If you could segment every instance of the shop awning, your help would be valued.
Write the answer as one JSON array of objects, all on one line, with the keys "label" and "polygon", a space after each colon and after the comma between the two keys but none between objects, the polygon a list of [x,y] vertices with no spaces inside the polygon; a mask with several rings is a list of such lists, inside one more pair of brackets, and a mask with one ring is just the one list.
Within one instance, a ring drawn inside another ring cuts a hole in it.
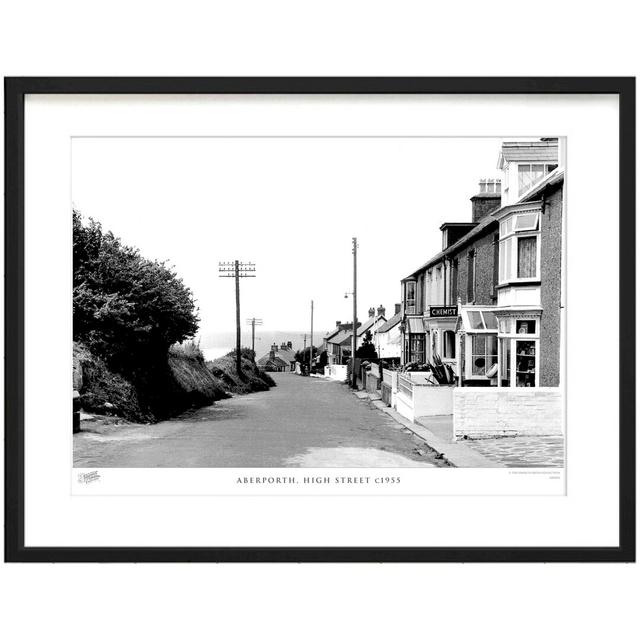
[{"label": "shop awning", "polygon": [[425,333],[425,328],[423,318],[407,318],[408,322],[408,332],[413,334],[420,333]]}]

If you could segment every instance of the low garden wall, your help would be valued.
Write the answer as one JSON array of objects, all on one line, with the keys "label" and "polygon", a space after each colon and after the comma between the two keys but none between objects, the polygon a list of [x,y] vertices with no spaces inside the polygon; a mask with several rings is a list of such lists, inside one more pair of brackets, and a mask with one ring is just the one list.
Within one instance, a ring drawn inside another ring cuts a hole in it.
[{"label": "low garden wall", "polygon": [[563,433],[562,414],[562,395],[559,388],[488,388],[456,387],[453,396],[453,424],[455,436],[540,435],[559,435]]},{"label": "low garden wall", "polygon": [[347,380],[348,373],[348,369],[347,365],[329,365],[325,367],[325,376],[330,377],[331,379],[343,382]]},{"label": "low garden wall", "polygon": [[396,410],[406,418],[413,421],[421,417],[449,415],[453,412],[453,395],[454,387],[415,383],[404,376],[399,376],[398,393],[396,399]]}]

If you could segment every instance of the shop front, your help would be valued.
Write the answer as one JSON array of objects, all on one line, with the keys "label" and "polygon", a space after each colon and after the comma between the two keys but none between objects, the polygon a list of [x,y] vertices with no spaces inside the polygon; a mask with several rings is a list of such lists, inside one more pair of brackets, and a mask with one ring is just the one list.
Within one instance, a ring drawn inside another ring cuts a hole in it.
[{"label": "shop front", "polygon": [[416,364],[425,364],[428,355],[427,351],[428,345],[424,321],[422,316],[416,317],[407,316],[403,321],[402,328],[404,339],[403,360],[403,364],[415,363]]},{"label": "shop front", "polygon": [[458,328],[458,336],[462,346],[458,364],[463,373],[461,383],[465,386],[527,387],[539,387],[540,362],[539,353],[541,308],[520,309],[470,306],[462,308]]},{"label": "shop front", "polygon": [[456,327],[458,320],[458,306],[430,306],[424,320],[425,331],[428,341],[428,356],[430,360],[435,356],[440,357],[443,363],[450,365],[455,375],[459,376],[459,371],[457,359],[457,346]]},{"label": "shop front", "polygon": [[498,355],[498,364],[501,374],[498,379],[498,386],[505,387],[537,387],[541,384],[539,379],[540,365],[540,320],[541,310],[518,310],[502,309],[497,311],[499,332],[498,337],[499,346]]}]

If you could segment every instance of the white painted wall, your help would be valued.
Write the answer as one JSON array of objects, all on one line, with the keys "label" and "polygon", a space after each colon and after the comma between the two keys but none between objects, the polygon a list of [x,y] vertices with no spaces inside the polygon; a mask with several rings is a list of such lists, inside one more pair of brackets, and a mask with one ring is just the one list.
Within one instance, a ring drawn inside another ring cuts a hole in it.
[{"label": "white painted wall", "polygon": [[340,381],[342,382],[347,380],[348,370],[346,365],[339,365],[333,364],[325,367],[325,375],[329,377],[334,380]]},{"label": "white painted wall", "polygon": [[388,331],[376,334],[376,347],[379,357],[384,358],[401,358],[401,346],[402,338],[400,328],[400,324],[398,324]]},{"label": "white painted wall", "polygon": [[456,436],[467,435],[559,435],[563,433],[562,414],[562,394],[559,388],[483,388],[459,387],[454,390],[453,403],[454,432]]},{"label": "white painted wall", "polygon": [[396,408],[399,413],[408,419],[414,421],[418,418],[430,416],[450,415],[453,410],[453,392],[455,387],[447,386],[415,385],[413,388],[413,397],[411,398],[401,391],[399,391],[396,399]]}]

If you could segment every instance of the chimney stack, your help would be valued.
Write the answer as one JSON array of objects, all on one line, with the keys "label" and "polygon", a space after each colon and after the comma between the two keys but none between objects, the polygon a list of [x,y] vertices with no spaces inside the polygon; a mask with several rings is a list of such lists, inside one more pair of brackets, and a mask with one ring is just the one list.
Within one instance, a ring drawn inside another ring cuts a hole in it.
[{"label": "chimney stack", "polygon": [[377,315],[380,316],[384,316],[386,311],[385,307],[381,304],[378,308],[377,311]]},{"label": "chimney stack", "polygon": [[470,199],[472,203],[472,223],[480,222],[486,215],[499,208],[501,201],[501,183],[500,179],[481,179],[479,182],[479,192]]},{"label": "chimney stack", "polygon": [[341,321],[339,320],[337,321],[336,322],[336,327],[340,327],[341,323]]},{"label": "chimney stack", "polygon": [[290,341],[288,341],[287,344],[288,349],[292,349],[292,342]]},{"label": "chimney stack", "polygon": [[395,306],[395,313],[396,315],[400,313],[401,311],[401,303],[396,303]]},{"label": "chimney stack", "polygon": [[373,307],[371,307],[368,312],[369,317],[372,318],[375,316],[375,308]]}]

